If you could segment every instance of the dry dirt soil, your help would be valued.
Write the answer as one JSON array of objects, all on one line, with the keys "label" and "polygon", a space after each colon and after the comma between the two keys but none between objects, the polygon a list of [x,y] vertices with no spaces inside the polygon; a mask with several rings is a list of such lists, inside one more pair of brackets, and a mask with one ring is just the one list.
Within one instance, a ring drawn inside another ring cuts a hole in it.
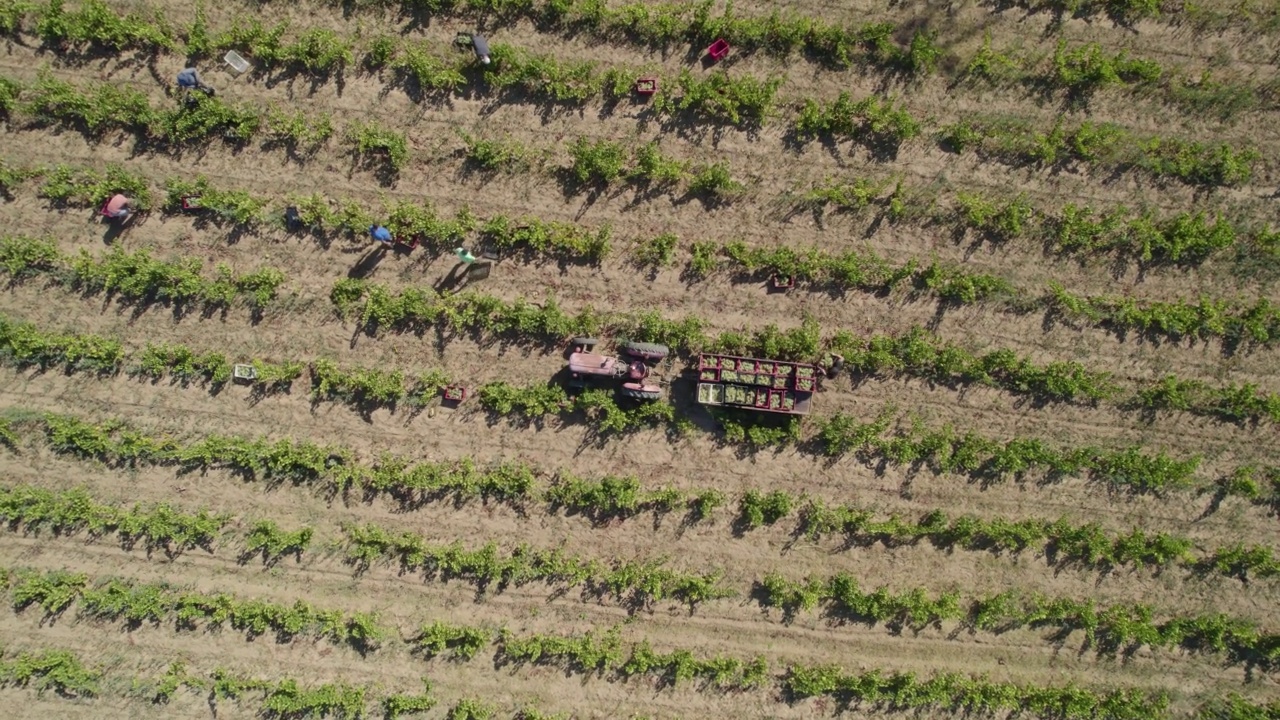
[{"label": "dry dirt soil", "polygon": [[[1150,605],[1157,618],[1222,611],[1279,632],[1277,581],[1200,578],[1180,569],[1095,571],[1056,567],[1034,551],[1015,555],[795,540],[793,516],[759,531],[734,532],[735,499],[745,490],[783,490],[913,518],[935,508],[987,518],[1066,517],[1120,534],[1136,527],[1188,536],[1204,551],[1239,542],[1277,546],[1276,518],[1260,506],[1177,491],[1164,497],[1115,495],[1084,479],[994,484],[785,450],[745,453],[700,427],[679,440],[654,430],[596,443],[582,423],[523,423],[488,417],[472,400],[455,409],[356,411],[342,403],[312,402],[304,379],[288,393],[259,399],[235,384],[213,394],[199,386],[0,368],[0,405],[9,413],[52,410],[96,421],[123,419],[150,432],[193,440],[221,433],[300,439],[347,446],[368,462],[387,451],[413,460],[519,461],[580,476],[635,475],[646,488],[721,489],[731,500],[706,523],[643,516],[599,524],[534,505],[520,513],[502,504],[440,502],[407,511],[386,500],[342,501],[297,486],[265,487],[229,473],[181,474],[167,468],[112,468],[68,458],[29,438],[0,458],[4,484],[87,489],[99,502],[205,508],[235,516],[223,543],[173,557],[122,548],[110,538],[0,532],[4,565],[153,581],[315,607],[373,611],[405,637],[432,620],[530,633],[571,633],[623,624],[623,638],[703,655],[765,656],[775,677],[791,663],[833,663],[847,668],[970,673],[1019,683],[1141,688],[1169,693],[1175,716],[1190,716],[1205,698],[1233,692],[1258,702],[1280,700],[1277,671],[1245,666],[1220,653],[1144,648],[1119,656],[1090,649],[1082,634],[1026,629],[1002,633],[972,632],[952,622],[914,632],[836,621],[805,611],[789,622],[750,599],[751,583],[774,571],[795,579],[848,571],[864,586],[977,596],[1006,590]],[[614,228],[615,251],[599,267],[505,258],[479,289],[506,299],[555,297],[566,309],[641,310],[701,317],[711,331],[795,325],[808,313],[829,333],[901,332],[918,324],[975,352],[1007,347],[1040,363],[1075,359],[1130,388],[1168,373],[1217,385],[1246,382],[1280,393],[1275,349],[1227,353],[1216,343],[1154,343],[978,305],[941,311],[932,301],[798,290],[780,295],[722,273],[693,284],[680,277],[693,240],[874,251],[895,262],[937,258],[1035,290],[1057,280],[1075,292],[1121,294],[1152,300],[1277,297],[1274,286],[1214,263],[1186,270],[1149,270],[1055,259],[1028,242],[995,247],[933,227],[787,212],[783,196],[828,178],[902,178],[912,186],[1026,196],[1040,206],[1150,207],[1156,214],[1210,208],[1261,224],[1277,222],[1277,114],[1252,111],[1226,124],[1120,88],[1103,91],[1083,110],[1026,90],[956,87],[947,76],[906,83],[862,67],[840,72],[800,59],[741,56],[730,71],[785,76],[781,101],[886,92],[939,125],[971,112],[1024,117],[1049,128],[1057,116],[1113,122],[1136,131],[1253,144],[1263,156],[1249,185],[1212,192],[1080,167],[1046,171],[945,153],[927,139],[908,143],[894,159],[876,159],[853,146],[788,148],[782,118],[754,133],[668,129],[645,119],[642,105],[553,109],[481,95],[419,105],[378,75],[349,68],[340,81],[205,73],[223,98],[331,114],[339,128],[369,116],[409,135],[413,160],[392,185],[356,168],[336,140],[303,161],[277,149],[211,147],[179,156],[135,152],[128,137],[87,141],[81,134],[12,122],[0,132],[0,156],[9,165],[122,166],[153,181],[203,174],[219,185],[273,198],[314,193],[362,201],[428,199],[446,213],[467,205],[482,218],[498,212]],[[221,667],[249,676],[370,686],[372,694],[416,691],[427,677],[441,700],[433,718],[464,697],[483,698],[508,717],[526,704],[578,718],[808,718],[842,712],[830,700],[785,701],[777,687],[734,693],[586,675],[540,666],[496,667],[489,648],[469,663],[422,659],[397,642],[365,655],[323,641],[248,639],[235,632],[177,631],[171,623],[130,628],[85,618],[74,607],[54,622],[34,610],[0,612],[5,651],[68,648],[105,672],[99,697],[70,699],[14,688],[0,690],[0,705],[11,718],[200,718],[215,713],[202,694],[181,690],[169,705],[155,705],[131,687],[131,678],[156,678],[176,659],[200,675]],[[266,360],[334,358],[339,364],[400,368],[410,376],[435,367],[473,387],[492,380],[542,383],[561,366],[560,348],[531,348],[391,333],[370,338],[335,316],[327,297],[334,282],[355,272],[394,289],[431,286],[450,271],[452,257],[373,256],[361,243],[322,243],[269,229],[240,233],[155,211],[111,241],[164,258],[193,257],[245,271],[271,265],[285,272],[287,298],[254,323],[246,309],[211,318],[176,317],[163,307],[133,308],[30,281],[0,292],[2,315],[51,330],[119,336],[131,353],[158,341]],[[1001,390],[877,376],[833,381],[817,399],[817,417],[843,412],[868,419],[889,403],[928,422],[1003,438],[1028,435],[1061,445],[1129,446],[1204,457],[1201,476],[1212,479],[1241,464],[1277,462],[1275,424],[1236,425],[1174,411],[1148,418],[1113,405],[1039,404]],[[973,3],[753,2],[734,3],[742,14],[765,14],[779,6],[832,22],[922,23],[939,31],[946,66],[966,63],[989,33],[994,46],[1050,57],[1058,40],[1091,41],[1166,65],[1261,85],[1276,81],[1278,39],[1235,29],[1206,33],[1167,18],[1122,28],[1103,18],[1073,19]],[[533,585],[480,595],[469,583],[428,580],[381,566],[353,574],[336,543],[351,521],[419,532],[435,543],[553,546],[598,560],[665,558],[674,569],[721,572],[740,597],[688,607],[663,602],[644,610]],[[696,162],[727,161],[748,186],[744,197],[716,208],[672,194],[567,194],[551,171],[488,177],[466,170],[456,130],[523,143],[547,154],[546,167],[567,166],[569,143],[581,136],[637,143],[660,137],[664,152]],[[445,43],[471,22],[446,16],[418,25],[389,12],[312,3],[233,2],[207,7],[215,30],[248,16],[369,37],[388,31]],[[26,36],[0,51],[0,75],[31,82],[43,67],[58,77],[134,87],[161,101],[182,57],[62,59]],[[492,39],[558,57],[706,72],[685,46],[663,52],[540,31],[527,22],[488,22]],[[89,210],[52,208],[28,186],[0,206],[7,234],[54,237],[62,252],[106,253],[103,228]],[[244,530],[263,518],[316,530],[311,551],[268,568],[236,560]],[[665,231],[681,237],[676,264],[649,277],[627,260],[632,244]],[[146,6],[185,23],[190,3],[158,0]],[[257,704],[220,702],[217,717],[252,717]]]}]

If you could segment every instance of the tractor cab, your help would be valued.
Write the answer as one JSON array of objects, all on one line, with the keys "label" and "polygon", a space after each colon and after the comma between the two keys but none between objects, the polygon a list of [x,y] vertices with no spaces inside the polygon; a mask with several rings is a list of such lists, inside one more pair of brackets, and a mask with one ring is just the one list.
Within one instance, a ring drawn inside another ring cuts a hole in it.
[{"label": "tractor cab", "polygon": [[598,341],[593,338],[575,338],[568,361],[570,387],[581,389],[604,380],[624,379],[617,391],[621,395],[637,399],[648,400],[661,398],[663,392],[661,386],[654,381],[644,382],[651,377],[652,369],[646,361],[655,363],[666,357],[669,351],[665,346],[642,343],[624,343],[619,347],[624,357],[616,357],[593,352]]}]

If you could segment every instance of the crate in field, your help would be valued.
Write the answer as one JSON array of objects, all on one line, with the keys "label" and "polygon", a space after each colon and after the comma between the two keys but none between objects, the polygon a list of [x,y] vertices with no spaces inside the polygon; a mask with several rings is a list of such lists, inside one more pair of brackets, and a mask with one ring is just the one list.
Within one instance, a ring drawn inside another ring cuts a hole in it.
[{"label": "crate in field", "polygon": [[235,51],[228,51],[224,57],[224,61],[232,68],[237,75],[242,74],[249,69],[250,65],[248,61]]},{"label": "crate in field", "polygon": [[233,368],[233,379],[243,381],[250,381],[258,379],[257,372],[255,367],[250,364],[236,364]]}]

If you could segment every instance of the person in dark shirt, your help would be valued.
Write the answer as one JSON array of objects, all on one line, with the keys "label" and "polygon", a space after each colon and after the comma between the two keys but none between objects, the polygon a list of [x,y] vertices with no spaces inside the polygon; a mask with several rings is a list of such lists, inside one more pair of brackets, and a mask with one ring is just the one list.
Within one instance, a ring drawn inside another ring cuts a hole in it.
[{"label": "person in dark shirt", "polygon": [[472,34],[472,42],[475,53],[482,63],[487,65],[491,63],[489,45],[486,37],[479,34]]}]

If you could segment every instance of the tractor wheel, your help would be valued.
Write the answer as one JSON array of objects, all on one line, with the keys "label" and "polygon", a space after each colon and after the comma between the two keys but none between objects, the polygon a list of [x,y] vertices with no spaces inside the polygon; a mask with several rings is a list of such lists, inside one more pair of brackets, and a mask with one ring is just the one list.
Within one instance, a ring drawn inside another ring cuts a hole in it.
[{"label": "tractor wheel", "polygon": [[572,346],[580,346],[584,348],[584,350],[589,350],[599,343],[599,339],[592,337],[574,337],[571,341]]},{"label": "tractor wheel", "polygon": [[670,352],[668,347],[660,344],[650,343],[629,342],[622,345],[622,350],[629,355],[649,360],[660,360],[666,357]]},{"label": "tractor wheel", "polygon": [[657,400],[661,398],[663,394],[661,390],[646,390],[627,388],[622,388],[618,391],[621,396],[642,400]]}]

